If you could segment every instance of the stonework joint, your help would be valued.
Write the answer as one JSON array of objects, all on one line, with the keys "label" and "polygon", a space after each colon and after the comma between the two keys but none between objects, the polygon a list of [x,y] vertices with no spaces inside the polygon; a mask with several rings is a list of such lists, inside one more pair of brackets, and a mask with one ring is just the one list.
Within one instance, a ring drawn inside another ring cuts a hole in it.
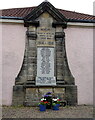
[{"label": "stonework joint", "polygon": [[31,37],[36,39],[37,38],[37,34],[34,33],[30,31],[27,31],[26,34],[28,37]]},{"label": "stonework joint", "polygon": [[55,34],[55,38],[64,38],[65,37],[65,33],[63,32],[56,32]]}]

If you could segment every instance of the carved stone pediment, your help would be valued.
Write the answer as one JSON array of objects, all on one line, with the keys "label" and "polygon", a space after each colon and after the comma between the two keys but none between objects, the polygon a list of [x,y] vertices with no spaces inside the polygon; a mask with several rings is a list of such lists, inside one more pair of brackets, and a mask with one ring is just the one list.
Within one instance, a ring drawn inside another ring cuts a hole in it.
[{"label": "carved stone pediment", "polygon": [[[38,25],[37,20],[38,17],[45,12],[48,12],[56,21],[61,23],[62,24],[66,24],[67,19],[63,16],[64,15],[60,13],[50,2],[44,2],[46,1],[43,2],[38,6],[35,8],[33,8],[35,9],[31,11],[28,15],[24,17],[25,26],[27,26],[28,22],[30,24],[32,24],[33,22]],[[37,22],[34,22],[35,21]]]}]

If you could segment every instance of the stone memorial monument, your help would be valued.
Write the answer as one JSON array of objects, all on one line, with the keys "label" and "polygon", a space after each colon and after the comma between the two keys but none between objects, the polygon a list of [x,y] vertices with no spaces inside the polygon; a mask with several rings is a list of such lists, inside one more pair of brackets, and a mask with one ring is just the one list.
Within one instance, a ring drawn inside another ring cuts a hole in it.
[{"label": "stone memorial monument", "polygon": [[35,106],[37,105],[39,101],[42,96],[43,95],[48,92],[52,92],[54,95],[59,96],[62,100],[66,100],[68,105],[76,105],[77,103],[77,87],[74,80],[69,68],[66,55],[65,40],[65,36],[64,29],[66,29],[67,25],[67,21],[65,17],[50,3],[48,1],[44,1],[38,6],[33,9],[28,15],[24,17],[24,26],[27,27],[26,35],[27,37],[25,48],[25,52],[22,66],[20,71],[15,81],[15,86],[13,86],[13,105]]}]

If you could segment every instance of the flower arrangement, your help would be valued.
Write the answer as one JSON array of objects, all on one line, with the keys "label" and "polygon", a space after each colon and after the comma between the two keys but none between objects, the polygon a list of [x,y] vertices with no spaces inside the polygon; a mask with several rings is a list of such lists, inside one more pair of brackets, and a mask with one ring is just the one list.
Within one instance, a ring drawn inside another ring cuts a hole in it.
[{"label": "flower arrangement", "polygon": [[62,101],[58,98],[53,98],[52,101],[52,106],[56,106],[54,105],[59,104],[60,106],[60,101]]},{"label": "flower arrangement", "polygon": [[44,111],[45,111],[46,108],[47,109],[51,109],[52,108],[54,110],[59,110],[60,102],[61,104],[61,99],[59,99],[59,98],[52,95],[51,92],[46,93],[44,96],[43,94],[43,98],[41,98],[39,105],[39,107],[43,106],[44,107],[46,107],[44,109],[44,110],[43,109],[43,108],[40,108],[40,110],[40,111]]},{"label": "flower arrangement", "polygon": [[44,97],[48,103],[46,104],[46,108],[49,109],[51,109],[52,105],[52,96],[51,92],[47,92],[44,96]]},{"label": "flower arrangement", "polygon": [[42,98],[39,104],[40,105],[44,105],[48,104],[48,100],[47,102],[45,98]]}]

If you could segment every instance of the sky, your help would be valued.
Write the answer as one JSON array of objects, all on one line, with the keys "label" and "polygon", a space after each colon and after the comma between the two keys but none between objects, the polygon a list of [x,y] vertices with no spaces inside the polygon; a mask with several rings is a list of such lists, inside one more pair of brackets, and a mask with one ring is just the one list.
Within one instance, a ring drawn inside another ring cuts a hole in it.
[{"label": "sky", "polygon": [[[93,10],[94,6],[93,8],[93,3],[95,3],[94,1],[95,1],[95,0],[48,0],[51,4],[57,8],[59,8],[65,10],[73,11],[77,12],[82,13],[93,15]],[[25,7],[31,7],[39,5],[40,3],[44,1],[45,0],[1,0],[0,5],[0,9],[16,8]]]}]

